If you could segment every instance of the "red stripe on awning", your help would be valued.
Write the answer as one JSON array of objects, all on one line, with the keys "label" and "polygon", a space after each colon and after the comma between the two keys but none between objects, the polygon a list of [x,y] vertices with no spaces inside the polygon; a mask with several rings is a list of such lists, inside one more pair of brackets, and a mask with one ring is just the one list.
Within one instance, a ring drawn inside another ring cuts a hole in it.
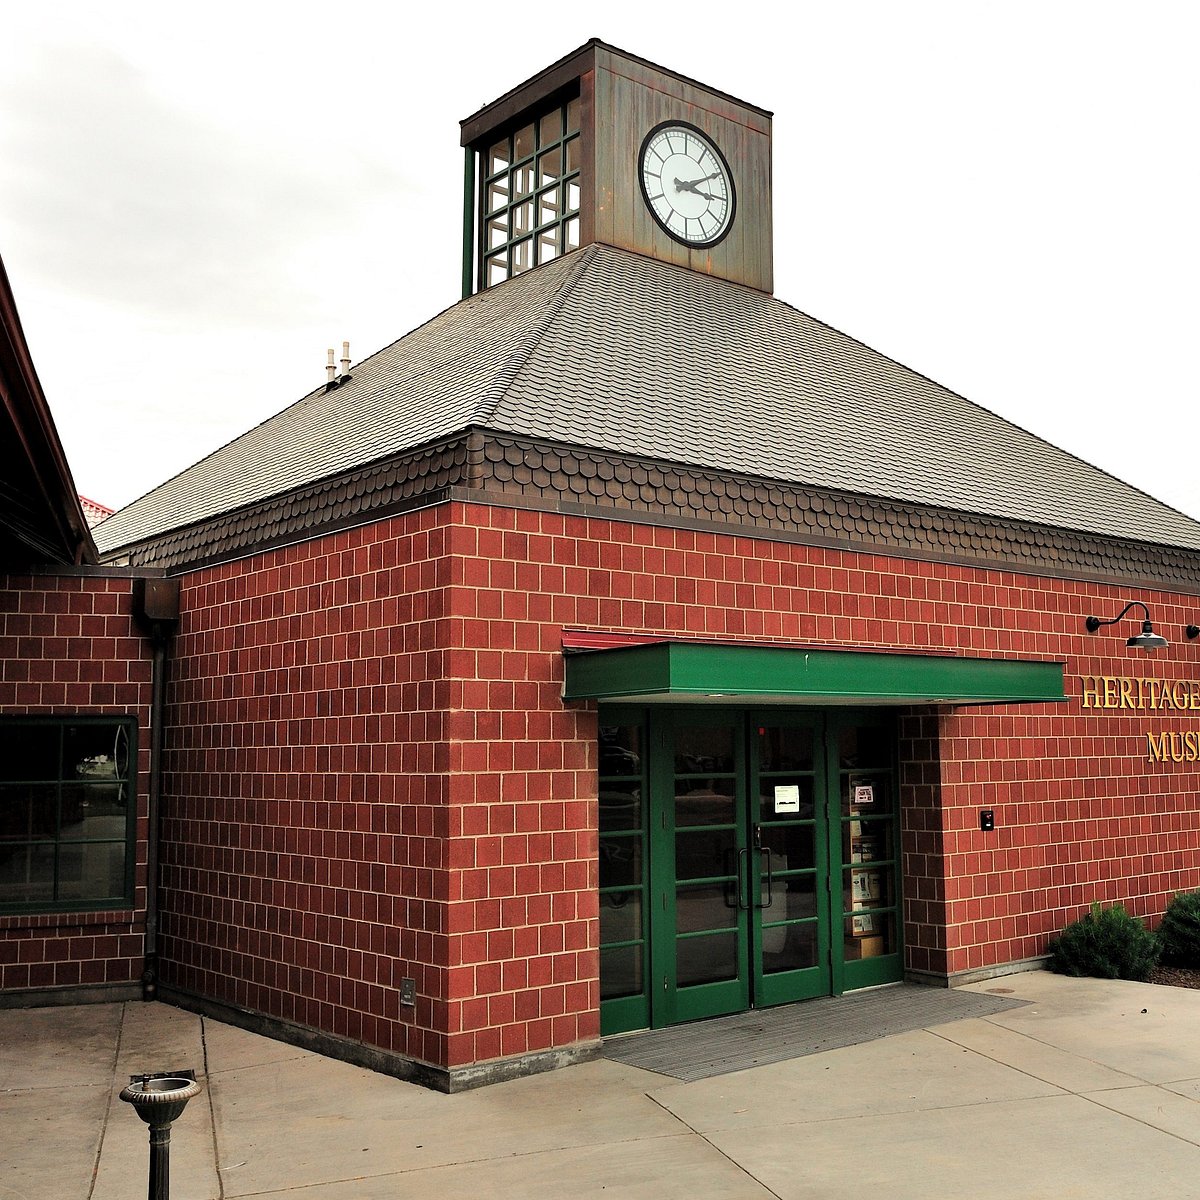
[{"label": "red stripe on awning", "polygon": [[561,644],[563,651],[597,650],[629,646],[661,644],[672,639],[658,635],[625,633],[585,630],[575,630],[563,629]]}]

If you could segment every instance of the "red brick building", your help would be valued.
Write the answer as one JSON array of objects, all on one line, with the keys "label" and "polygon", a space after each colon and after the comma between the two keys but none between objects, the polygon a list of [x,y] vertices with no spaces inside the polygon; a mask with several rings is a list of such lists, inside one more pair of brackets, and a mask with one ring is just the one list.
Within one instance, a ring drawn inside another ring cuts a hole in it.
[{"label": "red brick building", "polygon": [[4,448],[0,534],[0,1003],[39,1003],[134,994],[145,963],[146,862],[149,749],[136,734],[149,726],[153,651],[132,617],[132,573],[96,565],[96,549],[26,343],[8,278],[0,263],[0,443]]},{"label": "red brick building", "polygon": [[[160,996],[391,1071],[453,1089],[590,1054],[601,1035],[913,978],[946,985],[1038,964],[1050,936],[1097,898],[1155,920],[1175,891],[1200,887],[1200,793],[1196,622],[1200,525],[771,296],[770,114],[601,44],[591,43],[462,123],[469,193],[463,301],[112,517],[95,531],[105,561],[127,573],[161,576],[166,598],[141,584],[140,607],[166,665],[159,811],[135,857],[159,862],[147,978]],[[1152,657],[1125,642],[1141,618],[1167,641]],[[149,643],[104,643],[132,667]],[[146,693],[127,707],[143,731]],[[167,582],[180,587],[176,630]]]}]

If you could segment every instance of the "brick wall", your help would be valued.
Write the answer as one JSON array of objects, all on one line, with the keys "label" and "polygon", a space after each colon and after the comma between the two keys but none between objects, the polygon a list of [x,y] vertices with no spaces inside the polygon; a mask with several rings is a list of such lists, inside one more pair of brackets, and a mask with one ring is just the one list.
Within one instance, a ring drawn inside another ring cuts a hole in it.
[{"label": "brick wall", "polygon": [[[451,523],[461,511],[443,506],[195,573],[182,581],[182,621],[172,654],[163,835],[162,973],[164,985],[450,1068],[596,1037],[594,713],[562,710],[558,631],[547,602],[526,602],[512,562],[479,562],[474,532]],[[416,982],[416,1007],[400,1007],[398,989],[405,976]],[[474,585],[482,569],[490,583],[483,598]]]},{"label": "brick wall", "polygon": [[[1186,641],[1182,627],[1197,620],[1200,598],[1138,588],[1116,587],[598,519],[469,505],[456,531],[455,606],[481,698],[515,678],[522,689],[502,751],[544,796],[548,761],[561,752],[572,756],[580,805],[593,799],[592,724],[561,707],[559,637],[562,626],[724,639],[750,639],[1065,661],[1068,700],[1062,704],[912,712],[901,718],[902,809],[908,967],[952,975],[1043,954],[1049,937],[1096,899],[1124,902],[1137,914],[1156,919],[1176,890],[1200,888],[1200,774],[1195,763],[1147,763],[1146,731],[1200,732],[1200,712],[1085,712],[1078,693],[1082,675],[1141,676],[1190,681],[1199,677],[1200,643]],[[567,802],[563,845],[580,886],[560,903],[580,920],[591,922],[595,818]],[[1085,616],[1111,617],[1131,598],[1143,599],[1171,646],[1153,655],[1125,649],[1136,620],[1088,635]],[[503,953],[474,966],[476,985],[493,986],[488,1013],[510,1012],[503,968],[520,956]],[[589,924],[586,948],[562,968],[595,994],[595,928]],[[521,840],[504,831],[487,849],[489,860],[524,853]],[[979,809],[994,809],[996,830],[979,831]],[[478,765],[487,764],[487,736],[472,748]],[[474,814],[479,831],[503,816]],[[477,900],[478,919],[487,918],[486,893]],[[478,996],[469,1011],[480,1021],[485,1010]],[[483,947],[486,930],[475,928],[473,946]]]},{"label": "brick wall", "polygon": [[131,580],[115,573],[81,572],[60,574],[0,576],[0,715],[135,715],[139,732],[136,888],[133,910],[0,916],[0,990],[8,1000],[19,999],[22,991],[100,985],[133,985],[142,974],[145,891],[146,780],[148,776],[151,651],[130,617]]},{"label": "brick wall", "polygon": [[606,590],[608,577],[600,573],[600,545],[570,538],[561,519],[473,506],[458,509],[453,534],[452,671],[456,679],[451,727],[452,802],[462,815],[450,848],[452,864],[459,868],[451,910],[451,1066],[593,1040],[599,1036],[596,753],[596,712],[562,703],[561,628],[597,622],[597,594]]},{"label": "brick wall", "polygon": [[[949,974],[1042,954],[1048,937],[1095,898],[1125,900],[1140,914],[1157,915],[1175,888],[1200,886],[1200,781],[1193,763],[1146,764],[1146,728],[1191,729],[1188,714],[1083,712],[1077,693],[1080,674],[1139,675],[1192,679],[1200,647],[1181,636],[1195,612],[1193,598],[608,520],[455,502],[188,575],[170,688],[163,929],[165,984],[448,1068],[593,1039],[597,1034],[595,707],[561,703],[563,627],[1065,660],[1070,700],[1058,705],[906,712],[901,721],[903,843],[909,967]],[[1113,615],[1133,595],[1147,602],[1172,647],[1153,658],[1125,651],[1126,627],[1086,634],[1084,617]],[[416,979],[416,1008],[400,1008],[397,987],[405,976]],[[996,830],[979,832],[978,809],[995,810]]]},{"label": "brick wall", "polygon": [[946,928],[948,921],[943,828],[941,747],[939,739],[939,718],[935,710],[923,709],[901,713],[898,731],[902,809],[902,875],[904,890],[904,938],[907,969],[934,975],[945,975],[948,970]]},{"label": "brick wall", "polygon": [[[193,574],[182,580],[180,629],[173,649],[168,701],[167,771],[164,778],[162,972],[164,985],[431,1063],[446,1061],[450,810],[447,806],[446,675],[446,517],[445,507],[412,514]],[[416,979],[417,1006],[401,1009],[398,989],[404,977]]]}]

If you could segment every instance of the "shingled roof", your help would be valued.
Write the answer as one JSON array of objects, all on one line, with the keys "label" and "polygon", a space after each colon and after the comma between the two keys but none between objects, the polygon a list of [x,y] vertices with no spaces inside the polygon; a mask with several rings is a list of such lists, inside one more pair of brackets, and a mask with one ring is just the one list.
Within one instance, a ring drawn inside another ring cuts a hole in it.
[{"label": "shingled roof", "polygon": [[603,245],[593,245],[457,304],[353,369],[353,378],[333,390],[317,390],[110,517],[94,535],[107,553],[393,455],[474,426],[625,454],[1108,536],[1200,550],[1200,523],[769,295]]}]

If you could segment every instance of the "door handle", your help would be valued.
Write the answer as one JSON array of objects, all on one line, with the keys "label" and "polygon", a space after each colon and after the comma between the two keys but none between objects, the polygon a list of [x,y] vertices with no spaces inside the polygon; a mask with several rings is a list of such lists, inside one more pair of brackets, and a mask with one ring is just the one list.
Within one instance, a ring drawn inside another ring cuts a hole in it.
[{"label": "door handle", "polygon": [[749,847],[742,847],[738,849],[737,866],[737,889],[738,909],[745,911],[750,910],[753,906],[747,897],[747,890],[744,884],[748,871],[748,861]]},{"label": "door handle", "polygon": [[773,874],[771,864],[772,850],[768,847],[760,847],[758,852],[760,856],[765,856],[765,876],[767,900],[764,904],[761,899],[761,886],[760,890],[760,901],[758,907],[763,909],[772,907],[774,902],[773,891]]}]

